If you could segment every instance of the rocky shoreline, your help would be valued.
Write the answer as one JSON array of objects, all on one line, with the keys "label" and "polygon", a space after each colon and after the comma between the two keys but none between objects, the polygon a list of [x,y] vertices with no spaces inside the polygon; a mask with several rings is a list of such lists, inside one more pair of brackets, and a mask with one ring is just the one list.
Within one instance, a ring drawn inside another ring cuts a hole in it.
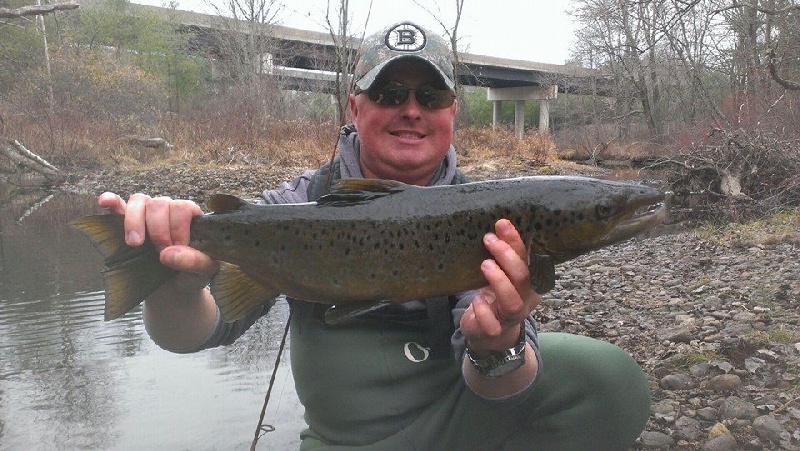
[{"label": "rocky shoreline", "polygon": [[[765,243],[743,240],[719,240],[689,229],[658,230],[656,234],[597,251],[559,266],[557,288],[547,295],[537,313],[542,331],[559,331],[587,335],[614,343],[629,351],[643,367],[652,384],[653,404],[648,426],[637,443],[636,449],[725,450],[800,450],[800,246],[800,223],[793,234]],[[138,191],[193,199],[201,203],[213,192],[226,192],[250,198],[301,172],[301,168],[218,167],[205,169],[178,164],[133,173],[110,171],[72,177],[67,189],[94,194],[109,190],[128,195]],[[538,173],[538,169],[505,173],[484,165],[464,170],[475,179]],[[558,168],[557,173],[599,174],[593,167],[581,170]]]}]

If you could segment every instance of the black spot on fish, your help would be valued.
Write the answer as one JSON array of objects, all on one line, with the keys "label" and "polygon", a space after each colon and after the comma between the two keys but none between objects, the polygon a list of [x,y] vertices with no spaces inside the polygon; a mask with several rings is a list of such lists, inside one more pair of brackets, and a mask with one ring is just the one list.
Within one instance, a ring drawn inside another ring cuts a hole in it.
[{"label": "black spot on fish", "polygon": [[437,270],[441,271],[444,270],[444,263],[440,262],[437,265]]},{"label": "black spot on fish", "polygon": [[231,239],[231,235],[227,234],[225,234],[223,239],[226,241],[230,241]]},{"label": "black spot on fish", "polygon": [[392,275],[394,276],[398,276],[399,274],[399,270],[395,269],[392,270]]},{"label": "black spot on fish", "polygon": [[348,247],[347,249],[346,247],[344,253],[347,257],[350,253],[350,248]]},{"label": "black spot on fish", "polygon": [[244,235],[246,236],[250,235],[251,232],[250,229],[244,229],[243,232]]},{"label": "black spot on fish", "polygon": [[254,246],[256,247],[260,247],[261,242],[258,239],[254,241]]}]

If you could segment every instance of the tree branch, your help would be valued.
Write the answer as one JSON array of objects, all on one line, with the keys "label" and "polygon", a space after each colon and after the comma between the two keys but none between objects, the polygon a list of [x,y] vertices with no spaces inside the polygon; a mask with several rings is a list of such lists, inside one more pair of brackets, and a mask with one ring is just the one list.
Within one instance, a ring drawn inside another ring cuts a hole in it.
[{"label": "tree branch", "polygon": [[775,82],[776,82],[781,86],[788,90],[796,91],[800,91],[800,83],[792,81],[787,80],[783,78],[777,73],[777,69],[775,65],[775,57],[774,50],[770,48],[767,51],[767,66],[769,73]]},{"label": "tree branch", "polygon": [[55,3],[57,4],[43,5],[34,5],[26,6],[14,9],[0,8],[0,18],[18,18],[28,16],[33,16],[44,15],[55,11],[66,10],[73,10],[79,8],[79,5],[75,3]]}]

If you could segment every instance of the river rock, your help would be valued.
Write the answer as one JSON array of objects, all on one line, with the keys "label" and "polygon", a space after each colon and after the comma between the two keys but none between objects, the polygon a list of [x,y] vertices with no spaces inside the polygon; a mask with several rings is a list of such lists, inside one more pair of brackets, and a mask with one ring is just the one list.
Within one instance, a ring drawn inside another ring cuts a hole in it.
[{"label": "river rock", "polygon": [[675,440],[668,435],[661,432],[653,431],[644,431],[640,436],[641,444],[644,449],[654,449],[671,447],[675,444]]},{"label": "river rock", "polygon": [[774,442],[780,441],[783,430],[782,426],[778,420],[772,415],[764,415],[756,418],[753,422],[753,427],[756,434],[759,438],[765,441]]},{"label": "river rock", "polygon": [[759,416],[758,412],[754,404],[735,396],[731,396],[726,398],[720,408],[719,414],[722,418],[731,419],[752,420]]},{"label": "river rock", "polygon": [[660,387],[666,390],[686,390],[694,388],[697,386],[697,382],[690,376],[685,374],[672,374],[662,377],[659,383]]},{"label": "river rock", "polygon": [[683,326],[678,328],[673,327],[661,330],[656,333],[656,338],[661,341],[665,341],[677,343],[688,343],[697,338],[692,329]]},{"label": "river rock", "polygon": [[705,443],[702,448],[703,451],[734,451],[738,449],[738,444],[735,438],[730,434],[725,434],[710,440]]},{"label": "river rock", "polygon": [[710,407],[704,407],[696,411],[698,417],[703,420],[708,421],[713,421],[717,420],[718,416],[718,412],[716,408]]},{"label": "river rock", "polygon": [[740,377],[734,374],[724,374],[713,377],[708,383],[708,388],[717,391],[734,391],[740,388],[742,384],[742,381]]},{"label": "river rock", "polygon": [[702,430],[701,423],[697,420],[686,416],[682,416],[675,421],[675,437],[689,441],[693,441],[700,437]]}]

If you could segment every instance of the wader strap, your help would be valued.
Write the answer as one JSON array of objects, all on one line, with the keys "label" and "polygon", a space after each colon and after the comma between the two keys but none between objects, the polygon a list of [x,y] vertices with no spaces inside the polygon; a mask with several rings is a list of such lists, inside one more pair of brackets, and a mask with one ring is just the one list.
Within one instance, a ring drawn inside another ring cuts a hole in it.
[{"label": "wader strap", "polygon": [[430,359],[440,359],[451,358],[453,350],[451,343],[451,339],[455,329],[452,316],[452,309],[457,299],[453,296],[449,297],[442,297],[430,299],[426,301],[427,310],[430,332]]}]

